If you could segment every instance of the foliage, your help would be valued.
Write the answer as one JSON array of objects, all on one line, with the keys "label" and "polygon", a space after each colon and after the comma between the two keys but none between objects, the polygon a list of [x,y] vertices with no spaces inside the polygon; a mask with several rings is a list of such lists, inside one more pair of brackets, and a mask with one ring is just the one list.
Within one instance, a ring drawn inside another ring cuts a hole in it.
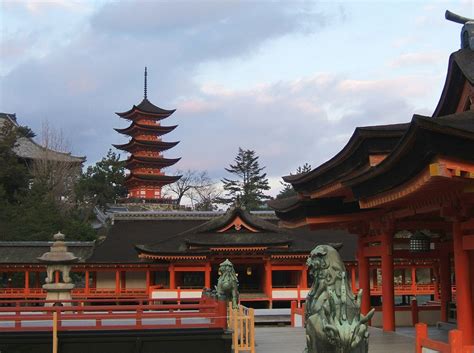
[{"label": "foliage", "polygon": [[81,217],[80,210],[76,207],[64,207],[70,202],[66,203],[64,199],[55,196],[46,180],[35,173],[30,161],[30,168],[26,167],[28,163],[16,155],[14,149],[18,142],[18,138],[35,136],[28,127],[19,127],[7,122],[2,125],[0,133],[0,240],[51,240],[52,235],[59,231],[64,232],[69,240],[91,240],[95,238],[95,233],[88,221]]},{"label": "foliage", "polygon": [[76,196],[79,202],[92,207],[97,205],[104,208],[107,203],[113,203],[118,199],[127,195],[127,191],[124,186],[125,174],[125,165],[124,161],[120,161],[120,155],[109,149],[108,154],[93,166],[89,166],[84,174],[82,174],[76,186]]},{"label": "foliage", "polygon": [[214,211],[218,209],[217,204],[221,196],[223,191],[217,187],[215,183],[209,185],[194,189],[190,196],[191,201],[192,199],[193,205],[195,210],[200,211]]},{"label": "foliage", "polygon": [[19,193],[23,192],[27,189],[29,180],[28,171],[24,162],[20,161],[13,150],[17,144],[18,135],[16,127],[12,124],[6,121],[0,129],[0,179],[1,199],[5,199],[9,202],[14,202],[18,196]]},{"label": "foliage", "polygon": [[[276,197],[277,199],[281,199],[290,197],[296,195],[296,191],[295,191],[290,183],[288,183],[280,181],[280,182],[283,186],[283,188]],[[311,167],[312,166],[307,163],[306,162],[303,166],[299,166],[297,169],[295,174],[299,174],[304,173],[311,171]],[[294,175],[291,172],[290,175]]]},{"label": "foliage", "polygon": [[266,167],[260,167],[258,159],[259,159],[254,150],[244,150],[239,147],[238,153],[234,160],[235,164],[230,164],[229,168],[225,168],[226,171],[237,177],[237,179],[230,179],[226,178],[222,179],[223,187],[227,193],[226,198],[221,199],[221,203],[233,203],[240,202],[240,204],[250,210],[260,209],[265,201],[270,198],[262,192],[270,189],[266,175],[263,171]]}]

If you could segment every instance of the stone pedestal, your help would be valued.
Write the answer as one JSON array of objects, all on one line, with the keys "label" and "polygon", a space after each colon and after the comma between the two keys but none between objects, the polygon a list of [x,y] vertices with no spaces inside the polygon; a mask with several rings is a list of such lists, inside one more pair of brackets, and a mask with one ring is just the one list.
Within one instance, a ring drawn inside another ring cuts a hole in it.
[{"label": "stone pedestal", "polygon": [[72,304],[69,302],[72,298],[71,294],[72,290],[75,286],[71,283],[54,283],[50,284],[45,284],[41,287],[46,290],[47,294],[46,299],[48,301],[55,301],[53,302],[49,302],[44,305],[46,306],[55,306],[53,305],[69,306]]}]

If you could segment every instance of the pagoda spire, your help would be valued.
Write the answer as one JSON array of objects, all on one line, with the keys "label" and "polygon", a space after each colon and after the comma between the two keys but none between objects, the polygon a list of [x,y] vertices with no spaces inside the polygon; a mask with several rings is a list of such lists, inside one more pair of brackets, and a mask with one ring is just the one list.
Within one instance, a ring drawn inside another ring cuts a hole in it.
[{"label": "pagoda spire", "polygon": [[144,78],[144,99],[147,99],[147,68],[145,65]]}]

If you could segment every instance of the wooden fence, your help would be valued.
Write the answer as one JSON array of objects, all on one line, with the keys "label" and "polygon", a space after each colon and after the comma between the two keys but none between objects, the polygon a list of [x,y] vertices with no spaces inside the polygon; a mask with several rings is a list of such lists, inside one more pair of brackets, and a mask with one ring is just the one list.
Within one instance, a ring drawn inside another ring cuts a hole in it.
[{"label": "wooden fence", "polygon": [[423,323],[416,324],[416,353],[423,353],[423,347],[440,353],[472,353],[474,350],[474,346],[467,346],[463,345],[462,331],[456,330],[451,330],[449,333],[449,339],[448,343],[438,341],[434,340],[428,338],[428,329],[427,325]]},{"label": "wooden fence", "polygon": [[242,351],[248,351],[252,353],[255,353],[255,322],[254,309],[245,307],[240,305],[235,309],[232,308],[232,303],[229,303],[228,312],[228,327],[233,331],[232,338],[234,353],[238,353]]}]

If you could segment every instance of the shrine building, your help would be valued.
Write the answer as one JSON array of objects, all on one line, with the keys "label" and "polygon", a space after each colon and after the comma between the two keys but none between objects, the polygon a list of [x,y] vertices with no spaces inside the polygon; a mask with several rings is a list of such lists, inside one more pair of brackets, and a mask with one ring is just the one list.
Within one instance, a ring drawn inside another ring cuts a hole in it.
[{"label": "shrine building", "polygon": [[292,184],[298,195],[290,199],[270,201],[270,205],[276,212],[282,226],[293,229],[306,226],[319,231],[325,229],[345,229],[357,239],[358,287],[363,289],[362,313],[366,314],[371,306],[371,267],[380,262],[382,302],[381,313],[384,331],[394,331],[403,313],[396,303],[397,296],[395,279],[399,265],[413,261],[432,265],[436,301],[439,305],[439,317],[442,322],[453,321],[462,333],[463,346],[466,352],[474,347],[474,48],[463,44],[464,48],[450,55],[446,80],[439,102],[432,116],[413,115],[410,123],[357,128],[345,147],[333,158],[304,174],[285,176],[284,180]]}]

